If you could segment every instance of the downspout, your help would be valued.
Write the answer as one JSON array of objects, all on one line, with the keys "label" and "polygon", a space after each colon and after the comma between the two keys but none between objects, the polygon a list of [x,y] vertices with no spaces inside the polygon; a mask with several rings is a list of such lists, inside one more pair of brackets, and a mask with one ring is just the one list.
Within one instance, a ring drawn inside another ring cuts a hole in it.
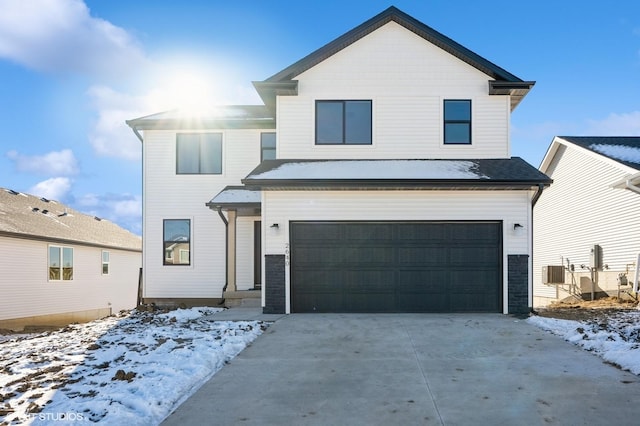
[{"label": "downspout", "polygon": [[[530,241],[532,259],[531,260],[531,265],[533,265],[534,241],[533,234],[534,236],[534,208],[544,189],[544,184],[538,184],[538,188],[532,199],[531,218],[531,243]],[[530,313],[535,313],[533,304],[534,294],[533,281],[533,277],[531,277],[530,282],[530,289],[529,289],[531,297],[531,305],[529,308]]]},{"label": "downspout", "polygon": [[143,142],[143,138],[136,127],[131,127],[134,133],[140,141],[141,142]]},{"label": "downspout", "polygon": [[[223,295],[226,290],[228,285],[228,273],[229,275],[228,266],[228,255],[229,257],[228,248],[228,237],[229,239],[228,230],[228,221],[222,212],[222,207],[218,205],[217,211],[225,226],[225,283],[223,289]],[[220,304],[225,304],[225,299],[223,298]]]}]

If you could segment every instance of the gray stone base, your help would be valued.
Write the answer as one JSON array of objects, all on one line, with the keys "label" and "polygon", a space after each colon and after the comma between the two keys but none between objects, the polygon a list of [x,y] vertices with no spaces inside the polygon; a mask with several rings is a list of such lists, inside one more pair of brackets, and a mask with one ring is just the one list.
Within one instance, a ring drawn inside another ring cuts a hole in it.
[{"label": "gray stone base", "polygon": [[265,305],[263,309],[263,313],[268,314],[285,314],[285,255],[265,255],[265,283],[263,291],[265,292]]},{"label": "gray stone base", "polygon": [[508,314],[525,314],[530,312],[529,300],[528,267],[529,255],[508,255]]}]

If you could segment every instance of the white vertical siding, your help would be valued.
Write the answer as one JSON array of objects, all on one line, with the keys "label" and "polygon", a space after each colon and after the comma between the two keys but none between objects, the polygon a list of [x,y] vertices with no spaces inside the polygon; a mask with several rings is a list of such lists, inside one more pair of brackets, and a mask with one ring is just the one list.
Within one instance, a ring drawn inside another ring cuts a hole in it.
[{"label": "white vertical siding", "polygon": [[0,276],[2,276],[2,296],[0,300],[0,320],[55,314],[60,314],[98,309],[111,309],[113,313],[125,309],[131,309],[136,306],[139,270],[141,266],[141,253],[109,249],[110,257],[110,273],[102,276],[102,253],[104,249],[70,244],[53,244],[53,245],[73,248],[73,280],[65,281],[48,281],[48,242],[4,237],[0,237]]},{"label": "white vertical siding", "polygon": [[554,183],[544,191],[534,209],[534,295],[539,298],[556,298],[556,287],[543,285],[541,270],[544,265],[566,265],[567,258],[580,271],[580,264],[590,265],[590,248],[597,243],[603,249],[603,264],[607,264],[610,272],[625,272],[626,264],[633,263],[640,248],[640,195],[627,190],[610,188],[613,183],[629,174],[610,161],[602,160],[578,147],[561,145],[547,171]]},{"label": "white vertical siding", "polygon": [[[299,82],[298,96],[280,96],[278,100],[278,120],[279,158],[503,158],[509,157],[509,139],[508,128],[510,109],[508,96],[488,96],[488,76],[400,26],[391,22],[296,77]],[[314,146],[315,121],[314,112],[316,99],[371,99],[373,103],[373,146]],[[472,146],[442,146],[442,104],[444,99],[472,99]]]},{"label": "white vertical siding", "polygon": [[[227,185],[240,185],[241,181],[260,161],[260,130],[233,129],[229,130],[208,130],[223,133],[223,173],[219,175],[177,175],[175,171],[176,131],[145,131],[143,149],[144,187],[143,191],[144,227],[144,298],[220,298],[225,282],[225,226],[217,213],[204,205]],[[191,219],[191,255],[192,264],[188,266],[162,266],[162,228],[164,219]]]}]

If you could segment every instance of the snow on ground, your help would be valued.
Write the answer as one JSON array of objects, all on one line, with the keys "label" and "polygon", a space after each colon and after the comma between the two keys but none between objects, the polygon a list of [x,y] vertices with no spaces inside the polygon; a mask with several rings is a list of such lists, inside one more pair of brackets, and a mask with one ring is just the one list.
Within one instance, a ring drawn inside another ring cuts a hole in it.
[{"label": "snow on ground", "polygon": [[11,336],[10,340],[0,341],[0,424],[75,424],[83,422],[95,422],[113,425],[157,425],[176,407],[263,332],[268,324],[258,321],[215,321],[214,313],[221,310],[216,308],[192,308],[160,313],[133,311],[85,324],[70,325],[58,331],[32,335]]},{"label": "snow on ground", "polygon": [[529,317],[526,321],[551,333],[560,336],[566,340],[598,355],[606,361],[634,374],[640,375],[640,310],[627,310],[590,320],[581,321],[567,320],[535,316]]}]

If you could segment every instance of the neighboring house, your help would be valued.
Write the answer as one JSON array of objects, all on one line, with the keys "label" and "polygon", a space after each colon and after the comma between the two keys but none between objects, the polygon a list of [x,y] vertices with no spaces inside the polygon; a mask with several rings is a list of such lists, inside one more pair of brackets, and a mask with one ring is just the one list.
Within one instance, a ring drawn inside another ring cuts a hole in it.
[{"label": "neighboring house", "polygon": [[[640,137],[574,137],[560,136],[554,138],[539,169],[555,181],[550,188],[544,191],[534,208],[534,306],[540,306],[572,296],[588,299],[603,292],[618,296],[618,285],[637,281],[636,268],[640,251]],[[628,286],[622,285],[619,290],[634,290]]]},{"label": "neighboring house", "polygon": [[108,221],[76,211],[58,202],[6,189],[0,187],[0,328],[17,330],[29,325],[59,325],[90,320],[110,315],[124,309],[130,309],[136,307],[141,261],[142,238]]},{"label": "neighboring house", "polygon": [[[510,156],[510,113],[533,86],[395,8],[390,8],[264,81],[253,82],[265,106],[229,106],[194,118],[170,112],[127,121],[143,144],[144,299],[151,303],[218,303],[234,292],[260,288],[264,312],[525,312],[531,307],[531,235],[532,201],[551,180],[523,160]],[[174,235],[184,239],[189,255],[177,263],[161,255],[175,246]]]}]

